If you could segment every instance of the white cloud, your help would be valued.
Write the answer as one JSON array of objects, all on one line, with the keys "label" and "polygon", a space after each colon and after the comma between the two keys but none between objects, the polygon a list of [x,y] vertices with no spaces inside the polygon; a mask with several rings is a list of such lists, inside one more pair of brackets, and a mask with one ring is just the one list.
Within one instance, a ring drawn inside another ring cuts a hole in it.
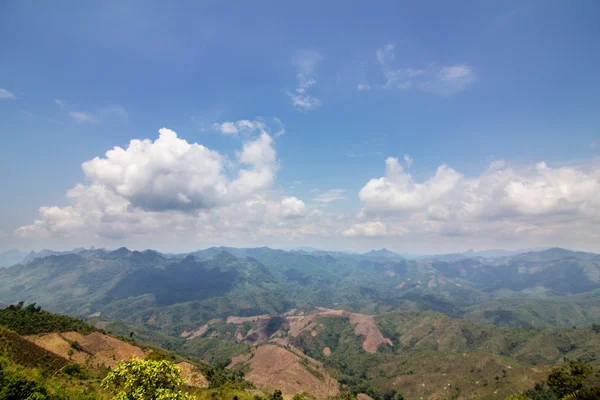
[{"label": "white cloud", "polygon": [[463,176],[445,165],[440,166],[436,172],[435,176],[423,183],[415,183],[410,174],[404,172],[397,158],[389,157],[386,161],[386,177],[371,179],[359,192],[359,199],[364,202],[369,209],[385,211],[404,211],[419,208],[438,199],[453,190]]},{"label": "white cloud", "polygon": [[94,123],[98,122],[98,119],[92,115],[88,113],[76,111],[71,111],[67,114],[78,123]]},{"label": "white cloud", "polygon": [[279,118],[274,117],[265,122],[265,118],[261,118],[253,120],[249,120],[227,121],[213,124],[213,129],[227,135],[233,135],[240,134],[245,137],[253,137],[258,136],[264,133],[276,138],[284,134],[285,132],[285,127]]},{"label": "white cloud", "polygon": [[105,158],[97,158],[83,163],[82,168],[87,178],[94,183],[105,186],[131,202],[132,206],[150,210],[162,210],[175,209],[186,210],[212,207],[235,200],[271,185],[277,168],[275,152],[272,146],[272,139],[266,133],[254,141],[245,142],[238,158],[240,163],[248,164],[250,168],[239,168],[235,179],[228,179],[224,173],[225,160],[222,155],[199,144],[190,144],[186,141],[178,138],[174,131],[162,128],[158,140],[132,140],[127,149],[116,147],[106,153]]},{"label": "white cloud", "polygon": [[320,101],[313,96],[307,93],[307,90],[316,84],[316,80],[312,78],[308,78],[301,74],[297,75],[298,84],[295,92],[287,92],[287,94],[290,98],[294,107],[301,111],[308,111],[316,108],[320,105]]},{"label": "white cloud", "polygon": [[414,160],[409,154],[405,154],[404,156],[404,160],[408,169],[409,168],[413,165]]},{"label": "white cloud", "polygon": [[320,101],[312,95],[293,93],[289,92],[287,93],[291,100],[294,107],[300,111],[308,111],[312,110],[316,108],[320,105]]},{"label": "white cloud", "polygon": [[16,99],[16,96],[12,93],[6,89],[0,88],[0,99]]},{"label": "white cloud", "polygon": [[[386,173],[384,177],[371,179],[360,191],[359,197],[365,206],[362,216],[385,215],[408,224],[412,230],[419,232],[433,232],[444,235],[450,234],[473,235],[477,232],[487,232],[491,235],[506,235],[518,233],[560,234],[565,225],[577,226],[588,233],[600,230],[600,167],[597,159],[592,166],[573,166],[553,168],[542,162],[529,167],[511,167],[502,162],[495,161],[478,177],[469,178],[445,165],[441,165],[433,176],[417,183],[402,167],[394,157],[386,160]],[[581,224],[589,225],[582,229]]]},{"label": "white cloud", "polygon": [[407,67],[399,68],[395,65],[395,46],[392,44],[387,44],[376,51],[376,58],[381,67],[386,82],[378,86],[385,89],[395,88],[404,90],[416,87],[422,90],[447,96],[459,93],[476,80],[475,74],[472,68],[465,64],[460,64],[449,66],[438,66],[434,63],[426,67],[422,68]]},{"label": "white cloud", "polygon": [[234,134],[238,133],[238,130],[235,123],[231,122],[224,122],[220,124],[215,124],[214,127],[222,133],[225,134]]},{"label": "white cloud", "polygon": [[53,102],[54,103],[60,107],[61,109],[65,108],[66,104],[65,101],[64,101],[60,99],[54,99]]},{"label": "white cloud", "polygon": [[281,215],[285,218],[297,218],[304,217],[307,212],[307,208],[304,202],[295,197],[284,197],[281,202]]},{"label": "white cloud", "polygon": [[342,231],[342,236],[347,237],[369,237],[373,238],[380,237],[388,235],[388,230],[385,224],[376,220],[375,222],[369,222],[354,224],[352,227]]},{"label": "white cloud", "polygon": [[371,90],[371,86],[369,84],[365,83],[361,83],[357,84],[357,90],[360,92],[365,91],[369,91]]},{"label": "white cloud", "polygon": [[316,197],[315,200],[316,202],[321,203],[327,204],[335,201],[342,200],[346,199],[345,195],[344,197],[345,190],[341,189],[331,189]]},{"label": "white cloud", "polygon": [[[310,212],[301,200],[288,196],[280,200],[270,200],[260,193],[269,193],[278,166],[272,138],[265,133],[244,142],[242,148],[236,155],[236,162],[229,161],[222,154],[195,143],[188,143],[171,130],[162,128],[158,140],[132,140],[126,148],[116,147],[106,153],[104,157],[97,157],[81,164],[88,184],[78,184],[65,195],[69,205],[65,207],[45,206],[39,209],[40,218],[31,224],[20,227],[14,234],[21,237],[33,237],[82,236],[121,239],[136,235],[159,234],[166,232],[217,235],[210,230],[222,229],[218,236],[227,235],[228,226],[236,226],[235,233],[248,232],[239,224],[259,224],[259,218],[268,218],[263,224],[277,226],[281,218],[296,219]],[[253,212],[259,210],[249,221],[243,212]],[[211,220],[212,227],[202,224],[203,220]],[[225,170],[227,164],[233,171]]]},{"label": "white cloud", "polygon": [[358,194],[363,207],[360,211],[344,212],[323,205],[342,199],[347,194],[341,189],[331,189],[320,194],[313,189],[314,203],[310,204],[275,189],[274,184],[279,164],[272,135],[256,129],[255,120],[235,121],[236,128],[254,129],[249,137],[243,139],[239,149],[231,159],[221,153],[196,143],[189,143],[168,129],[161,129],[158,140],[132,140],[127,146],[114,148],[102,156],[83,163],[85,183],[78,184],[66,193],[66,204],[40,206],[38,219],[16,230],[15,240],[61,240],[69,245],[85,239],[87,244],[110,243],[118,239],[120,245],[137,240],[138,246],[149,247],[171,240],[177,244],[185,242],[190,248],[211,245],[281,245],[290,241],[335,246],[361,245],[370,246],[368,238],[374,238],[384,247],[438,251],[484,246],[517,247],[557,245],[595,249],[600,238],[600,159],[564,166],[552,166],[543,162],[532,165],[512,165],[509,161],[495,160],[477,176],[468,176],[444,164],[421,180],[408,169],[412,157],[386,159],[386,173],[367,181]]}]

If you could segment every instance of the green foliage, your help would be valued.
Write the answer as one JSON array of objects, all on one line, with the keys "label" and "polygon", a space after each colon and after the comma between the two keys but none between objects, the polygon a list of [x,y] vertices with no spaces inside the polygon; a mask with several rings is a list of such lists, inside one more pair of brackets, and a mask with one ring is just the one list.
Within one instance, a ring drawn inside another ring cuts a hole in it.
[{"label": "green foliage", "polygon": [[600,324],[592,324],[592,330],[597,333],[600,334]]},{"label": "green foliage", "polygon": [[159,361],[146,361],[135,358],[131,361],[125,362],[120,362],[113,371],[109,372],[105,379],[102,382],[102,387],[117,392],[112,400],[191,400],[193,397],[179,389],[186,384],[185,380],[181,377],[181,372],[179,368],[172,363],[165,360]]},{"label": "green foliage", "polygon": [[541,400],[566,400],[570,399],[577,400],[587,400],[600,399],[600,386],[597,381],[588,379],[592,377],[593,369],[590,365],[579,361],[573,361],[565,359],[564,365],[553,369],[547,380],[547,386],[543,383],[537,383],[533,389],[528,390],[519,397],[515,397],[516,399]]},{"label": "green foliage", "polygon": [[250,386],[249,383],[244,380],[244,372],[238,369],[232,370],[228,369],[223,365],[212,365],[201,363],[198,366],[202,373],[207,379],[209,382],[209,388],[229,387],[242,390]]},{"label": "green foliage", "polygon": [[232,342],[225,341],[218,338],[209,338],[199,337],[186,342],[179,351],[182,354],[201,359],[212,364],[223,365],[228,365],[231,361],[232,357],[243,354],[247,354],[250,350],[248,345]]},{"label": "green foliage", "polygon": [[[98,399],[95,389],[91,386],[81,386],[80,377],[59,374],[48,375],[36,369],[25,368],[17,365],[6,358],[0,357],[0,400],[19,400],[23,399],[32,400],[94,400]],[[78,379],[71,383],[72,378]]]},{"label": "green foliage", "polygon": [[593,371],[591,367],[582,362],[572,361],[568,360],[566,364],[558,368],[555,368],[549,376],[547,382],[549,388],[560,398],[574,393],[583,388],[584,383],[586,379]]},{"label": "green foliage", "polygon": [[48,391],[38,383],[27,378],[23,375],[13,370],[9,370],[4,366],[0,364],[0,400],[14,400],[29,399],[42,400],[47,399]]},{"label": "green foliage", "polygon": [[524,393],[525,399],[536,400],[557,400],[558,398],[555,393],[551,390],[543,383],[537,383],[534,388],[529,390]]},{"label": "green foliage", "polygon": [[90,333],[96,329],[80,320],[68,316],[50,313],[42,310],[33,303],[24,308],[22,307],[23,301],[16,305],[12,305],[0,310],[0,325],[5,326],[21,335],[31,335],[44,333],[57,332],[76,331],[85,334]]}]

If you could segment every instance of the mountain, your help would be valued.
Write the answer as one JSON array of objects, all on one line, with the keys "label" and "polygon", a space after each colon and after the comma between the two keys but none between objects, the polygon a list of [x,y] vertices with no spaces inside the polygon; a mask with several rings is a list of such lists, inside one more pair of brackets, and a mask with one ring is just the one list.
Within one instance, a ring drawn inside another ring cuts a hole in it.
[{"label": "mountain", "polygon": [[[552,366],[564,358],[598,360],[600,356],[599,334],[589,327],[574,329],[502,329],[480,325],[434,312],[397,311],[375,315],[368,315],[318,307],[311,309],[297,310],[275,315],[264,314],[245,317],[234,316],[211,320],[179,335],[185,342],[173,348],[178,353],[227,364],[229,369],[246,371],[246,377],[258,386],[274,382],[292,392],[308,386],[316,397],[322,397],[338,387],[333,380],[352,393],[366,393],[375,398],[382,398],[394,388],[410,399],[427,398],[447,398],[448,383],[451,382],[451,393],[483,398],[502,397],[531,387],[548,374]],[[109,323],[105,329],[112,329],[116,326]]]},{"label": "mountain", "polygon": [[[178,366],[191,391],[205,390],[210,385],[220,384],[205,376],[214,376],[215,369],[209,365],[188,360],[158,348],[138,343],[131,339],[127,340],[109,335],[79,320],[62,315],[49,313],[32,304],[24,308],[22,303],[0,310],[0,396],[4,399],[19,399],[23,398],[77,400],[105,399],[108,394],[101,389],[99,383],[109,369],[115,367],[119,361],[130,360],[133,356],[143,359],[168,359]],[[229,378],[230,385],[238,380],[231,374],[225,374]]]},{"label": "mountain", "polygon": [[[198,319],[205,320],[233,315],[254,315],[262,313],[281,313],[293,308],[318,306],[341,308],[354,312],[373,313],[402,309],[439,311],[458,318],[491,301],[513,300],[513,304],[538,299],[564,298],[600,290],[600,259],[593,254],[554,249],[498,258],[469,258],[449,261],[439,260],[403,260],[385,249],[363,254],[285,251],[265,247],[243,249],[220,247],[169,257],[151,250],[133,251],[123,248],[112,251],[96,249],[35,259],[29,263],[0,270],[0,302],[9,303],[24,299],[42,304],[50,310],[84,316],[97,313],[138,323],[153,321],[156,326],[187,327]],[[581,323],[598,322],[590,311],[585,318],[567,319],[549,316],[547,320],[560,324],[565,321],[576,320]],[[476,317],[481,323],[495,319]]]},{"label": "mountain", "polygon": [[[362,254],[319,251],[284,251],[266,247],[246,248],[216,247],[185,254],[167,255],[151,250],[133,251],[123,247],[115,250],[85,249],[35,259],[28,263],[0,269],[0,303],[9,304],[22,300],[43,304],[47,309],[80,317],[97,328],[93,332],[79,331],[68,320],[52,319],[42,330],[35,318],[26,324],[0,319],[10,329],[29,329],[17,332],[44,350],[57,345],[63,358],[70,341],[91,343],[88,352],[113,340],[99,336],[98,330],[135,338],[176,353],[185,358],[229,366],[230,374],[245,374],[251,384],[266,392],[274,381],[289,396],[301,388],[318,399],[345,390],[383,400],[395,388],[410,398],[446,398],[470,392],[481,397],[502,396],[531,387],[565,357],[591,361],[600,360],[600,336],[590,325],[600,322],[600,256],[557,248],[492,258],[485,257],[406,260],[385,249]],[[86,365],[100,365],[92,357]],[[57,329],[75,333],[56,334]],[[34,304],[26,312],[37,312]]]},{"label": "mountain", "polygon": [[401,260],[405,259],[401,255],[388,250],[384,248],[383,248],[379,250],[373,250],[369,252],[363,254],[364,257],[373,258],[390,259]]},{"label": "mountain", "polygon": [[0,253],[0,268],[8,267],[14,265],[21,263],[28,253],[15,249],[14,250],[10,250]]}]

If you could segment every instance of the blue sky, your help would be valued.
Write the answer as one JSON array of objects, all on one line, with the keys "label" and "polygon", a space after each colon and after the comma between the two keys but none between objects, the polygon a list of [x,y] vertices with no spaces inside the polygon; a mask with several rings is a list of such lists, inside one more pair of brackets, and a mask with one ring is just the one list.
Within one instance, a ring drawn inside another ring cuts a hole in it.
[{"label": "blue sky", "polygon": [[[600,233],[600,179],[598,155],[600,132],[598,50],[600,6],[596,1],[416,2],[275,2],[49,2],[9,1],[0,3],[0,135],[0,176],[4,201],[0,213],[0,248],[69,248],[77,244],[184,250],[212,245],[270,245],[283,248],[304,245],[341,249],[366,249],[385,246],[401,251],[460,251],[472,248],[559,245],[596,251]],[[205,169],[202,152],[178,153],[168,166],[149,155],[165,150],[157,145],[135,154],[127,149],[131,139],[157,139],[163,126],[177,133],[175,143],[200,144],[219,154],[217,175]],[[105,171],[117,162],[104,154],[116,145],[128,151],[128,159],[117,164],[145,166],[155,175],[106,176]],[[274,153],[272,159],[249,160],[251,146]],[[81,164],[96,157],[109,159],[83,172]],[[249,184],[237,178],[245,170],[261,175]],[[117,197],[102,202],[96,199],[98,187]],[[181,180],[157,189],[166,175]],[[76,195],[64,195],[79,183],[85,187]],[[252,128],[241,128],[237,121],[252,121]]]}]

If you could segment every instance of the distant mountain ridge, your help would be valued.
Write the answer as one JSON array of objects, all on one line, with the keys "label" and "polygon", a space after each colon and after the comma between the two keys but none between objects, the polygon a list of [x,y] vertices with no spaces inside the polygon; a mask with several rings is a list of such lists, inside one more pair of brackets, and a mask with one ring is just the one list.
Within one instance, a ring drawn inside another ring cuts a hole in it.
[{"label": "distant mountain ridge", "polygon": [[[539,299],[563,298],[600,290],[600,259],[594,254],[556,248],[496,258],[476,257],[472,258],[408,260],[386,249],[357,254],[318,251],[314,252],[276,250],[267,247],[251,248],[216,247],[185,254],[165,255],[152,250],[132,251],[123,247],[112,251],[101,249],[75,249],[79,252],[47,252],[48,256],[0,270],[0,302],[7,304],[23,299],[43,304],[50,310],[84,316],[96,313],[136,321],[147,321],[151,314],[158,322],[165,318],[172,324],[186,324],[189,318],[207,319],[232,315],[254,315],[262,313],[281,313],[295,307],[317,306],[343,308],[353,311],[411,309],[440,311],[452,316],[461,316],[466,313],[483,322],[506,321],[477,317],[476,308],[492,301],[522,299],[522,303]],[[596,312],[589,312],[585,318],[567,318],[582,323],[595,320]],[[514,313],[516,304],[507,302],[507,312]],[[543,321],[554,324],[559,318],[549,317]],[[515,315],[514,321],[523,324],[525,320]]]}]

